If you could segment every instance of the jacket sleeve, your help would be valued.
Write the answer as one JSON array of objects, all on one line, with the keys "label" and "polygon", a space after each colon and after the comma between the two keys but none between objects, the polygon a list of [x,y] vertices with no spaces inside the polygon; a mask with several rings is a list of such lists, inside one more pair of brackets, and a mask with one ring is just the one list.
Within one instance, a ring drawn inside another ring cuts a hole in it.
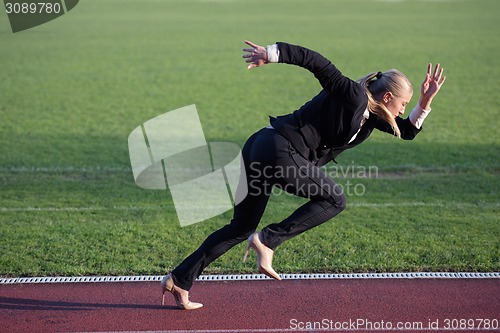
[{"label": "jacket sleeve", "polygon": [[[413,140],[418,133],[422,130],[422,128],[418,129],[412,124],[409,118],[404,119],[400,117],[396,117],[396,122],[400,131],[402,139],[407,140]],[[391,126],[386,122],[378,118],[375,126],[378,130],[394,135],[395,134]]]},{"label": "jacket sleeve", "polygon": [[342,98],[357,97],[360,93],[364,93],[362,87],[358,84],[342,74],[330,61],[317,52],[308,49],[300,46],[279,42],[278,41],[279,57],[278,62],[283,63],[290,64],[302,67],[312,72],[326,91],[335,96],[341,96]]}]

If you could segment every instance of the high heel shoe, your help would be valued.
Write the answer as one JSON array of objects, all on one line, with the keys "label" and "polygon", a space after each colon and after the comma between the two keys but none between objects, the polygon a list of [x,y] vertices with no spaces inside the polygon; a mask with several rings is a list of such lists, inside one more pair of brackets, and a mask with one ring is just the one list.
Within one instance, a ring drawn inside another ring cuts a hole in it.
[{"label": "high heel shoe", "polygon": [[[175,285],[171,274],[167,274],[161,281],[162,293],[162,306],[165,302],[165,292],[170,292],[174,297],[177,306],[181,309],[188,310],[192,310],[200,308],[204,305],[203,304],[189,301],[187,295],[188,292],[181,289]],[[184,291],[186,294],[183,302],[182,292],[180,291]]]},{"label": "high heel shoe", "polygon": [[259,233],[253,233],[248,239],[248,245],[242,262],[246,262],[250,247],[254,249],[257,255],[257,263],[259,272],[277,280],[281,280],[281,277],[275,271],[272,267],[272,262],[274,251],[263,244],[260,240]]}]

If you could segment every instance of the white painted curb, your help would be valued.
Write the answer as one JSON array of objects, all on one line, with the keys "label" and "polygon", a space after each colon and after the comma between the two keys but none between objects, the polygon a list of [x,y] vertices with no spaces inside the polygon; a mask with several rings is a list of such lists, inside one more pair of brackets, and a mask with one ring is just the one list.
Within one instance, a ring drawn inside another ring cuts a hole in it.
[{"label": "white painted curb", "polygon": [[[405,272],[401,273],[362,273],[340,274],[281,274],[282,280],[300,280],[323,279],[486,279],[500,278],[500,272]],[[161,281],[163,275],[157,276],[91,276],[69,277],[29,277],[7,278],[0,278],[0,284],[25,284],[48,283],[78,283],[127,282],[150,282]],[[245,274],[241,275],[203,275],[199,277],[197,281],[245,281],[270,280],[270,278],[262,274]]]}]

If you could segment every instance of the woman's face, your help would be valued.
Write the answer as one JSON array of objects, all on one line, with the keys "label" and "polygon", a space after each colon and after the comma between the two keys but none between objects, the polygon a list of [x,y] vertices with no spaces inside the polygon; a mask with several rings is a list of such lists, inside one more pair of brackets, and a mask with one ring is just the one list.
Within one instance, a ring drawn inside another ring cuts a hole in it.
[{"label": "woman's face", "polygon": [[391,92],[387,92],[381,97],[380,103],[381,101],[395,118],[400,115],[404,114],[406,106],[410,101],[412,97],[412,93],[408,92],[399,97],[394,96]]}]

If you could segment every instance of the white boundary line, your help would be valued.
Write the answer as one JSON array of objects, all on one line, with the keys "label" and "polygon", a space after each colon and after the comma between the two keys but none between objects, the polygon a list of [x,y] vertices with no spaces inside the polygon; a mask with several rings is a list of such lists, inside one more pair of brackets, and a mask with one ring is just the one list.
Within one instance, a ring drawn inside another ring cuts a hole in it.
[{"label": "white boundary line", "polygon": [[[376,329],[342,329],[343,328],[335,329],[336,328],[330,329],[295,329],[291,328],[275,329],[223,329],[177,330],[146,331],[114,331],[92,332],[95,333],[269,333],[292,332],[307,332],[311,333],[324,332],[378,332],[376,331],[385,332],[391,331],[402,332],[433,331],[439,332],[449,330],[454,332],[458,331],[469,332],[485,331],[494,332],[498,332],[498,329],[477,328],[473,329],[432,329],[428,328],[408,329],[388,329],[384,328]],[[89,332],[79,332],[82,333],[91,333]]]},{"label": "white boundary line", "polygon": [[[82,172],[95,173],[103,172],[108,173],[132,173],[132,169],[130,166],[118,165],[97,166],[93,165],[83,166],[79,165],[75,166],[68,165],[28,166],[0,166],[0,173],[69,173],[73,172],[80,173]],[[387,165],[383,166],[379,173],[383,174],[413,171],[420,173],[443,173],[467,171],[485,170],[484,166],[476,164],[463,163],[445,166],[435,165],[421,166],[423,165],[405,164]],[[359,165],[346,163],[342,165],[346,168],[359,166],[368,167],[365,165]],[[498,163],[493,165],[488,165],[486,169],[492,171],[498,167]],[[458,1],[456,0],[419,0],[422,1]],[[384,0],[387,1],[395,1],[393,0]]]},{"label": "white boundary line", "polygon": [[[79,207],[0,207],[0,212],[71,212],[94,211],[114,210],[127,211],[154,210],[164,209],[172,206],[159,206],[119,206],[101,207],[97,206]],[[359,202],[348,204],[349,207],[500,207],[500,202],[489,202],[474,204],[476,203],[452,202],[410,202],[388,203],[368,203]]]},{"label": "white boundary line", "polygon": [[[500,278],[500,272],[402,272],[400,273],[361,273],[339,274],[280,274],[283,280],[342,279],[495,279]],[[49,283],[75,283],[134,282],[154,282],[161,281],[164,275],[157,275],[155,276],[92,276],[70,277],[29,277],[7,278],[0,278],[0,285],[5,284],[26,284]],[[214,282],[221,281],[247,281],[272,280],[263,274],[243,274],[241,275],[202,275],[196,281]]]}]

